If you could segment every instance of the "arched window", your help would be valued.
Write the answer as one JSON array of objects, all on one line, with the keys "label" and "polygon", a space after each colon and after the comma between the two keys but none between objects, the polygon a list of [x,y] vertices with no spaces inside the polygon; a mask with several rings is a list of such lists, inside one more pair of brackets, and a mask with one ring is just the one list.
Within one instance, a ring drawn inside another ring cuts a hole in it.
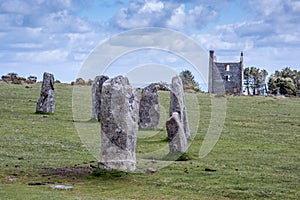
[{"label": "arched window", "polygon": [[229,64],[225,64],[225,71],[230,71],[230,65]]}]

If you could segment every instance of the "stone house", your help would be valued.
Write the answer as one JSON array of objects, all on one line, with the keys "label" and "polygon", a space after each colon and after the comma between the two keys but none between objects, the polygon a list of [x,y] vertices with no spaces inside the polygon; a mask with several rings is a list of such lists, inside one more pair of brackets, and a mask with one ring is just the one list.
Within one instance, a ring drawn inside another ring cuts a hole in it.
[{"label": "stone house", "polygon": [[217,62],[213,50],[210,50],[209,53],[209,87],[208,89],[209,93],[224,93],[224,91],[228,94],[232,94],[239,95],[243,93],[243,52],[241,52],[240,57],[240,61],[238,62]]}]

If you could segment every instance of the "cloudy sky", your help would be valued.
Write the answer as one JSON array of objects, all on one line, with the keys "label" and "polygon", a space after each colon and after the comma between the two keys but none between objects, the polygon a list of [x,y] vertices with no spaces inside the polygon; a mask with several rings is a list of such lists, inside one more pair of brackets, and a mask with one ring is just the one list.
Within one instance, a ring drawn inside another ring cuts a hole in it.
[{"label": "cloudy sky", "polygon": [[[132,29],[148,27],[158,27],[178,31],[195,41],[207,54],[210,49],[215,50],[218,61],[239,61],[240,51],[244,52],[245,67],[255,66],[266,69],[270,73],[287,66],[300,71],[300,0],[251,0],[247,1],[237,0],[118,0],[97,1],[89,0],[0,0],[0,41],[1,45],[0,62],[0,75],[15,72],[22,76],[36,75],[40,79],[44,71],[53,73],[56,79],[66,82],[70,82],[76,78],[83,64],[90,54],[97,46],[111,37]],[[158,50],[144,50],[134,52],[116,59],[115,65],[148,66],[150,62],[160,66],[171,66],[181,70],[190,66],[173,54],[164,52],[159,56]],[[137,36],[137,41],[143,36]],[[115,68],[114,73],[119,73]]]}]

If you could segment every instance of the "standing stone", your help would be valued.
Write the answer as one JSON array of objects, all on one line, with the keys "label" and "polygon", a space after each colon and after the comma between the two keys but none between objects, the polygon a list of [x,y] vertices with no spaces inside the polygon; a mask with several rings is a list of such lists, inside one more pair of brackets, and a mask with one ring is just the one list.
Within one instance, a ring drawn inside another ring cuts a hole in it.
[{"label": "standing stone", "polygon": [[160,117],[160,109],[158,101],[158,93],[157,95],[158,88],[157,90],[158,85],[153,83],[146,87],[142,90],[142,96],[140,101],[139,114],[139,119],[140,117],[139,123],[139,127],[143,129],[157,129]]},{"label": "standing stone", "polygon": [[37,102],[36,107],[36,112],[51,113],[53,113],[55,105],[54,104],[54,77],[52,74],[48,73],[45,72],[43,76],[43,81],[41,90],[40,97]]},{"label": "standing stone", "polygon": [[109,79],[103,83],[101,97],[101,151],[100,155],[99,168],[105,169],[128,170],[132,171],[136,169],[136,142],[138,129],[139,111],[138,90],[131,87],[127,78],[122,76],[118,76],[114,78]]},{"label": "standing stone", "polygon": [[184,132],[188,140],[190,137],[190,131],[188,121],[187,114],[184,97],[184,91],[182,81],[180,77],[178,76],[176,76],[172,78],[172,82],[170,94],[170,111],[169,113],[171,117],[174,112],[177,112],[179,115],[180,120],[183,125]]},{"label": "standing stone", "polygon": [[184,131],[180,118],[179,114],[176,112],[175,111],[166,123],[166,127],[168,135],[169,145],[170,153],[182,153],[186,152],[188,148],[186,135],[185,135]]},{"label": "standing stone", "polygon": [[96,76],[93,82],[92,87],[92,119],[100,120],[100,114],[101,110],[100,108],[101,102],[101,98],[102,86],[105,81],[109,79],[109,77],[102,75],[100,76]]}]

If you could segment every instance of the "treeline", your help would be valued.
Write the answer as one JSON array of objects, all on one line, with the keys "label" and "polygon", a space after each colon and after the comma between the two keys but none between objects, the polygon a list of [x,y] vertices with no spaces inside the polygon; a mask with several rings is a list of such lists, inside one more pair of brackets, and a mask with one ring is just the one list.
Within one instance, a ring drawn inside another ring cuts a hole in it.
[{"label": "treeline", "polygon": [[[188,70],[183,70],[179,75],[182,80],[184,89],[187,90],[189,90],[200,91],[199,84],[196,82],[194,77],[192,73]],[[88,79],[87,81],[80,77],[70,83],[72,84],[70,85],[78,85],[82,86],[86,85],[88,86],[92,85],[93,81],[94,80]],[[161,90],[168,90],[168,84],[163,82],[160,82],[156,84],[158,84]]]},{"label": "treeline", "polygon": [[1,77],[2,81],[7,82],[5,83],[20,84],[24,83],[31,84],[36,83],[37,79],[37,77],[32,75],[30,75],[30,76],[26,78],[18,76],[18,74],[16,73],[9,73],[6,75],[4,75]]},{"label": "treeline", "polygon": [[[279,95],[283,95],[300,96],[300,71],[296,70],[292,70],[291,68],[287,67],[281,70],[277,70],[267,79],[268,73],[265,69],[261,69],[256,67],[248,67],[244,69],[244,92],[249,95],[264,95],[268,94]],[[30,84],[36,83],[38,77],[31,75],[26,78],[18,76],[18,73],[7,73],[9,74],[1,76],[1,80],[8,83],[19,84],[25,83]],[[202,91],[201,90],[192,73],[188,70],[184,70],[178,75],[181,77],[185,91],[186,90]],[[79,77],[74,81],[69,84],[74,85],[85,85],[90,86],[94,82],[91,79],[85,80]],[[55,83],[60,83],[60,81],[56,79]]]},{"label": "treeline", "polygon": [[89,79],[86,81],[82,78],[80,77],[78,78],[74,81],[71,82],[72,87],[74,85],[78,85],[85,86],[83,85],[91,86],[93,82],[93,80]]},{"label": "treeline", "polygon": [[268,72],[264,69],[260,69],[255,67],[248,67],[244,69],[244,81],[245,93],[249,95],[260,95],[269,94],[290,95],[295,96],[299,95],[300,89],[300,71],[294,70],[288,67],[285,68],[280,71],[276,69],[275,73],[271,74],[267,81]]},{"label": "treeline", "polygon": [[[7,83],[14,84],[22,84],[24,83],[29,84],[33,84],[37,82],[37,76],[31,75],[26,78],[24,77],[18,76],[18,74],[13,72],[11,73],[6,74],[8,75],[3,75],[1,76],[1,80]],[[58,80],[54,81],[57,83],[62,83]]]}]

